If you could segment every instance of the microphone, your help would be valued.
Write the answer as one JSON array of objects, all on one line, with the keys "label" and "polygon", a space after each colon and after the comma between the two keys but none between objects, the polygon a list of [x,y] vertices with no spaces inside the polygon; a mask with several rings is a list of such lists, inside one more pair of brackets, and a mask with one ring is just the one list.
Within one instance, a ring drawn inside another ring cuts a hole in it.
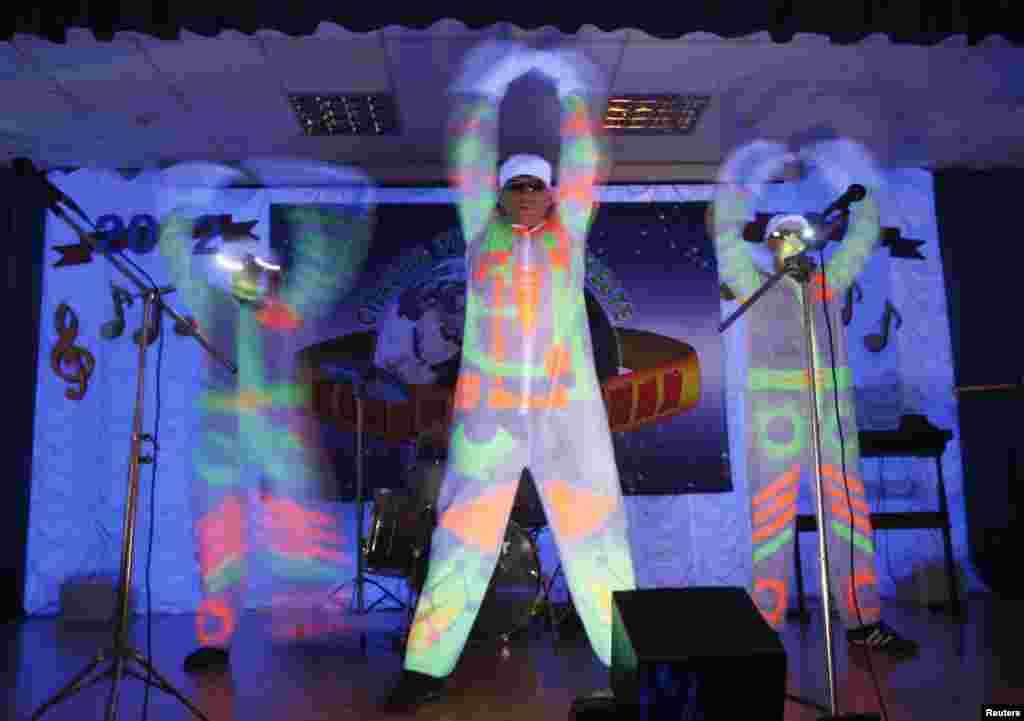
[{"label": "microphone", "polygon": [[826,218],[833,213],[840,210],[847,210],[852,203],[862,201],[866,195],[866,190],[864,186],[857,184],[853,184],[838,198],[829,205],[823,213],[822,216]]},{"label": "microphone", "polygon": [[17,177],[32,179],[42,184],[47,194],[48,200],[48,207],[55,212],[59,211],[58,204],[62,203],[75,212],[87,223],[92,226],[92,221],[84,211],[70,198],[48,180],[44,174],[36,168],[29,158],[15,158],[10,162]]}]

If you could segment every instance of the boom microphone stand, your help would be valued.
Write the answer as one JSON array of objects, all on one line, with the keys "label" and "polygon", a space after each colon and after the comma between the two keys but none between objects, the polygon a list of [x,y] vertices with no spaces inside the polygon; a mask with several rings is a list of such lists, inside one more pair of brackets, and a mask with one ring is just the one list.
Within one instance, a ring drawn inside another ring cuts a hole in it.
[{"label": "boom microphone stand", "polygon": [[[782,268],[773,275],[749,298],[719,326],[719,331],[724,332],[760,298],[784,276],[791,275],[800,285],[809,379],[809,392],[815,473],[816,505],[821,587],[825,635],[826,669],[831,714],[819,721],[866,721],[879,719],[875,714],[861,714],[839,715],[836,689],[831,616],[831,594],[823,496],[824,490],[821,469],[821,434],[817,398],[817,372],[814,355],[812,320],[808,287],[817,262],[808,254],[817,248],[808,247],[801,253],[787,258]],[[790,696],[794,700],[816,708],[821,707]]]},{"label": "boom microphone stand", "polygon": [[[173,318],[184,335],[191,335],[214,358],[236,374],[238,367],[221,355],[197,329],[164,303],[163,296],[174,291],[173,287],[156,288],[141,279],[119,259],[108,253],[98,251],[94,236],[87,233],[70,218],[57,203],[52,202],[50,209],[74,230],[82,242],[104,257],[123,275],[139,289],[139,295],[144,300],[143,324],[138,353],[135,402],[129,460],[128,489],[124,514],[118,597],[119,607],[114,629],[112,647],[98,651],[94,659],[49,700],[33,713],[32,720],[40,719],[46,711],[80,691],[107,678],[112,680],[105,716],[106,721],[115,721],[118,712],[120,687],[123,677],[131,676],[176,698],[200,721],[210,721],[183,693],[174,688],[166,678],[157,671],[149,660],[128,644],[129,598],[134,560],[134,542],[139,485],[140,465],[152,462],[152,456],[142,456],[142,443],[153,443],[153,437],[142,432],[146,356],[153,325],[162,321],[161,311]],[[98,675],[88,678],[105,661],[110,661],[110,667]],[[142,672],[133,668],[132,664],[139,666]]]}]

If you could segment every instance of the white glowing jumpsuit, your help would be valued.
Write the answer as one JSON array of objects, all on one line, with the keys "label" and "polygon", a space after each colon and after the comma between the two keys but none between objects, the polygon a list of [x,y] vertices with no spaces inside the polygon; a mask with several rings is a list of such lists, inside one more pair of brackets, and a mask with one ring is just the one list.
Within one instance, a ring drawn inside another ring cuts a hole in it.
[{"label": "white glowing jumpsuit", "polygon": [[451,673],[468,637],[495,568],[523,467],[530,467],[561,557],[570,592],[595,652],[605,665],[610,665],[612,592],[636,588],[626,518],[606,412],[596,376],[584,298],[585,238],[593,209],[593,191],[600,154],[582,97],[573,94],[564,98],[558,210],[538,228],[516,227],[496,213],[496,103],[477,97],[456,111],[453,167],[460,196],[460,215],[467,244],[467,301],[462,363],[456,394],[449,459],[438,503],[438,525],[432,540],[430,566],[408,643],[405,668],[438,677]]}]

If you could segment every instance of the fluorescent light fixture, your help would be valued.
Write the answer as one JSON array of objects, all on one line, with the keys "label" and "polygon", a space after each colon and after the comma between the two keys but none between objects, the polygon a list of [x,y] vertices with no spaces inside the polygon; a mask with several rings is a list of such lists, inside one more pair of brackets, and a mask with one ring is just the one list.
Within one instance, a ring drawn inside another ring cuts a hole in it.
[{"label": "fluorescent light fixture", "polygon": [[617,95],[609,99],[603,123],[604,129],[613,135],[687,135],[692,134],[700,117],[710,102],[710,95],[649,94],[647,95]]},{"label": "fluorescent light fixture", "polygon": [[289,94],[289,102],[305,135],[314,136],[377,136],[398,134],[397,111],[394,99],[391,95],[379,94],[345,94],[316,93],[312,94]]}]

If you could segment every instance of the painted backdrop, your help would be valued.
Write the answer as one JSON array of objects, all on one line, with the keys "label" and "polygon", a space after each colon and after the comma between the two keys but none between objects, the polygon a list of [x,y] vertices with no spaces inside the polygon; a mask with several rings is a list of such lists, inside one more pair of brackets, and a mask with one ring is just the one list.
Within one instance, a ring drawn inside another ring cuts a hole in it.
[{"label": "painted backdrop", "polygon": [[[99,330],[115,316],[110,283],[122,280],[101,263],[53,268],[59,254],[49,250],[44,279],[26,595],[28,613],[56,613],[61,584],[73,576],[113,573],[117,567],[135,367],[132,333],[138,326],[139,303],[126,309],[127,332],[117,340],[105,340]],[[947,316],[930,175],[922,170],[888,171],[881,204],[882,224],[920,242],[920,259],[895,258],[886,246],[873,256],[861,278],[862,297],[855,303],[848,333],[861,427],[882,429],[894,426],[902,413],[919,413],[956,434],[944,457],[951,506],[955,552],[971,588],[982,589],[967,561],[961,464]],[[750,583],[750,525],[742,458],[743,421],[737,388],[744,369],[737,334],[724,336],[725,388],[732,491],[631,496],[626,499],[639,586],[647,588]],[[706,354],[711,327],[734,305],[725,301],[710,311],[684,315],[695,320],[674,324],[675,305],[690,303],[690,291],[667,284],[660,289],[636,283],[632,274],[659,258],[672,266],[656,277],[668,279],[713,258],[696,258],[685,241],[700,235],[690,209],[711,200],[711,186],[631,186],[600,189],[606,207],[630,204],[649,219],[648,225],[622,220],[632,233],[624,243],[606,241],[599,226],[590,234],[594,250],[607,247],[608,264],[633,308],[633,318],[609,321],[620,327],[631,325],[682,341]],[[193,553],[186,469],[191,446],[200,348],[168,332],[162,364],[161,453],[154,493],[145,473],[140,509],[137,592],[144,603],[150,500],[154,510],[152,600],[156,611],[193,612],[198,604],[198,570]],[[877,533],[882,594],[916,600],[943,592],[933,573],[941,566],[941,542],[937,531],[889,531]],[[113,212],[128,221],[137,214],[160,214],[156,175],[143,175],[129,181],[112,173],[81,171],[51,178],[94,218]],[[928,460],[865,460],[861,469],[870,502],[877,511],[935,508],[934,468]],[[234,222],[256,221],[251,230],[269,252],[272,206],[343,203],[339,192],[326,189],[221,190],[210,200],[211,213],[231,214]],[[74,343],[91,351],[97,363],[82,401],[66,399],[68,384],[53,373],[50,357],[60,340],[54,317],[61,302],[70,304],[80,321]],[[377,202],[382,219],[388,205],[435,205],[437,225],[428,229],[412,228],[405,236],[410,245],[430,241],[451,226],[451,194],[444,190],[378,189]],[[824,191],[794,185],[769,187],[757,211],[818,211],[832,200]],[[344,335],[354,327],[350,318],[343,327],[311,326],[295,335],[282,363],[300,350]],[[888,343],[878,353],[867,350],[865,336],[882,333],[887,301],[899,312],[901,324],[890,318]],[[323,510],[338,517],[352,549],[352,504],[332,501],[324,495]],[[52,216],[47,220],[47,247],[76,243],[74,235]],[[163,260],[156,253],[132,256],[161,283],[169,280]],[[250,607],[268,606],[271,594],[255,568]],[[813,534],[802,534],[809,589],[816,583]],[[155,364],[151,362],[146,427],[154,428]],[[701,381],[714,388],[715,360],[701,358]],[[684,471],[678,477],[679,489],[709,478]],[[546,570],[554,568],[552,550],[542,536],[541,555]],[[653,203],[668,205],[665,219],[641,209]],[[709,414],[710,437],[721,432],[722,420]],[[670,422],[686,426],[696,413],[685,413]],[[339,572],[344,577],[352,572],[351,554]],[[801,512],[811,510],[805,493]],[[622,254],[633,255],[628,271]]]},{"label": "painted backdrop", "polygon": [[[704,226],[705,203],[605,203],[593,223],[588,247],[586,297],[597,368],[604,387],[624,493],[637,495],[726,492],[731,490],[725,410],[723,341],[717,331],[719,295],[710,242]],[[330,337],[309,350],[308,357],[327,382],[320,388],[319,414],[325,419],[326,446],[333,449],[339,487],[325,490],[326,496],[352,499],[355,410],[351,397],[353,372],[369,380],[365,447],[367,487],[404,486],[403,468],[416,454],[415,441],[444,420],[447,409],[441,402],[455,385],[464,323],[465,244],[451,204],[382,204],[377,210],[374,238],[358,287],[329,314],[324,329]],[[280,254],[286,271],[298,241],[295,224],[287,222],[294,206],[270,204],[271,246]]]}]

